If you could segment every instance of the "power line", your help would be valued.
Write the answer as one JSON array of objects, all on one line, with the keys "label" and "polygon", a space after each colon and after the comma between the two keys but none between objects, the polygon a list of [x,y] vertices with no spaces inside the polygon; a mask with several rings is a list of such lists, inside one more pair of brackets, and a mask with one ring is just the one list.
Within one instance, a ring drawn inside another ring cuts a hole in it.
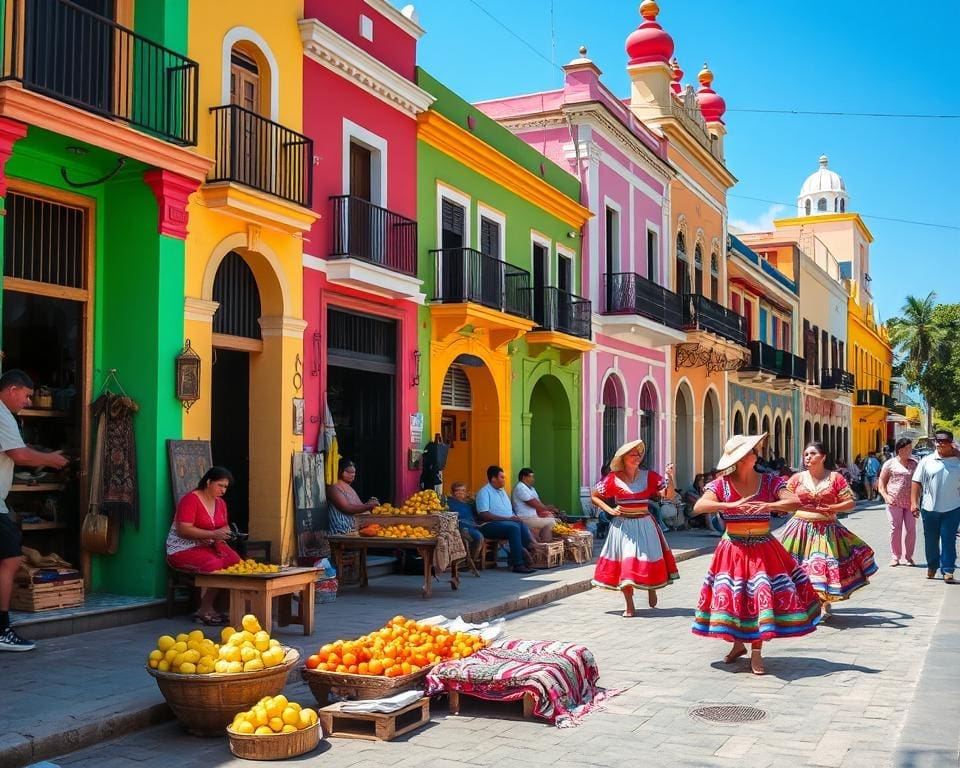
[{"label": "power line", "polygon": [[512,29],[486,9],[475,0],[468,1],[494,22],[535,54],[553,67],[562,70],[555,62],[541,52],[524,38],[512,30]]},{"label": "power line", "polygon": [[792,115],[815,116],[858,117],[887,118],[930,119],[960,119],[960,114],[930,114],[908,113],[881,113],[859,112],[776,109],[742,108],[727,108],[726,112],[734,112],[768,114],[783,114]]},{"label": "power line", "polygon": [[[960,226],[895,218],[857,212],[860,217],[878,220],[899,223],[960,231]],[[731,193],[728,193],[728,197],[768,203],[783,206],[787,208],[792,207],[796,203],[785,203],[781,201],[766,199]],[[811,221],[815,221],[815,217],[811,217]]]}]

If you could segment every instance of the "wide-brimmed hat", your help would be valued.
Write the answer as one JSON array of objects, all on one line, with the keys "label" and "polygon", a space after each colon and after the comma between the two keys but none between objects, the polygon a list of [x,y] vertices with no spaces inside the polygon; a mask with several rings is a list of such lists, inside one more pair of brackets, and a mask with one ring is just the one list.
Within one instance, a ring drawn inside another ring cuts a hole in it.
[{"label": "wide-brimmed hat", "polygon": [[748,455],[766,438],[768,433],[757,435],[736,435],[732,437],[725,443],[722,455],[715,466],[718,471],[727,472],[733,469],[739,461]]},{"label": "wide-brimmed hat", "polygon": [[611,471],[621,471],[623,468],[623,457],[635,448],[639,450],[642,460],[645,453],[645,445],[642,439],[638,439],[624,444],[617,450],[610,462],[610,467]]}]

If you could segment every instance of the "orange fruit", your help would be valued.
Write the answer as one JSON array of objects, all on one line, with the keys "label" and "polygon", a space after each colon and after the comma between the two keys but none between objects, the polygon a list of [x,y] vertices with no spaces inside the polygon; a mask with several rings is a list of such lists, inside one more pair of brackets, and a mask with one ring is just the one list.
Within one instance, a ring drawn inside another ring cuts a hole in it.
[{"label": "orange fruit", "polygon": [[369,674],[374,675],[380,675],[383,673],[384,669],[383,663],[379,660],[373,659],[368,663],[368,668]]}]

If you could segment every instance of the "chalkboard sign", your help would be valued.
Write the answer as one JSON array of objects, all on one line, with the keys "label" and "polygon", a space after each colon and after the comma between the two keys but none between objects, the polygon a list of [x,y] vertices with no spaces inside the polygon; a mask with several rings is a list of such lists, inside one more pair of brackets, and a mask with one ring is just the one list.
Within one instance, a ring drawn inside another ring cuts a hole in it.
[{"label": "chalkboard sign", "polygon": [[203,475],[213,466],[210,442],[205,440],[166,440],[167,445],[172,494],[175,508],[183,496],[196,488]]},{"label": "chalkboard sign", "polygon": [[328,525],[328,514],[325,494],[324,465],[323,455],[315,453],[295,452],[293,456],[293,470],[295,521],[298,551],[298,557],[310,561],[330,555],[325,535]]}]

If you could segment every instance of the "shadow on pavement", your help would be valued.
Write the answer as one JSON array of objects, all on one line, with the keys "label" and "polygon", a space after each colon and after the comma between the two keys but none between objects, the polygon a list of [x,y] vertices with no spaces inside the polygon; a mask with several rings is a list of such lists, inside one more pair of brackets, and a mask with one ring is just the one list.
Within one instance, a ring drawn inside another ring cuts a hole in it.
[{"label": "shadow on pavement", "polygon": [[845,672],[857,672],[865,674],[877,674],[883,670],[858,665],[832,661],[814,657],[797,657],[773,655],[768,656],[765,652],[764,659],[767,676],[776,678],[786,682],[815,677],[820,677]]},{"label": "shadow on pavement", "polygon": [[912,614],[886,609],[859,608],[855,609],[834,609],[830,618],[820,622],[822,627],[836,629],[841,631],[850,629],[871,627],[882,628],[907,628],[907,624],[902,622],[915,618]]},{"label": "shadow on pavement", "polygon": [[[695,612],[693,608],[656,608],[652,609],[647,607],[642,608],[638,606],[635,611],[634,618],[650,618],[661,617],[665,618],[672,617],[692,617]],[[622,616],[622,609],[620,610],[608,611],[604,612],[609,615],[618,616]]]}]

